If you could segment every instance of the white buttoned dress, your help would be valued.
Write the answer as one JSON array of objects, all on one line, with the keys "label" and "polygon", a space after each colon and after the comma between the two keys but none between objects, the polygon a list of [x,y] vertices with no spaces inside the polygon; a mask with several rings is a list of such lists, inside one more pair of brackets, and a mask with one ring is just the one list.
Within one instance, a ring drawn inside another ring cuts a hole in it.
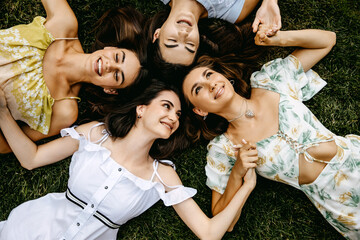
[{"label": "white buttoned dress", "polygon": [[[98,142],[91,142],[86,137],[81,135],[73,128],[68,128],[61,131],[61,136],[69,136],[80,141],[79,148],[73,155],[70,165],[68,187],[67,191],[62,193],[50,193],[43,197],[23,203],[13,210],[6,221],[0,222],[0,239],[8,240],[61,239],[107,239],[115,239],[119,228],[129,220],[141,214],[161,199],[166,206],[175,205],[197,194],[195,189],[182,186],[168,186],[174,190],[166,192],[164,185],[157,171],[159,161],[155,160],[153,164],[154,171],[150,180],[145,180],[134,175],[110,157],[110,151],[101,145],[110,135],[103,130],[103,136]],[[153,181],[156,175],[161,182]],[[101,123],[92,127],[98,127]],[[167,163],[173,164],[169,160]]]}]

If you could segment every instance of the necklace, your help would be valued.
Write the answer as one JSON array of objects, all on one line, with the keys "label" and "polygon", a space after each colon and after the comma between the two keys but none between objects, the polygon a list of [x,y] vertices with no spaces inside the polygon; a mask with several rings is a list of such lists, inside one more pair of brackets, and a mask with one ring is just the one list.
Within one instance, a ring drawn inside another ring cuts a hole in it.
[{"label": "necklace", "polygon": [[246,107],[245,111],[238,116],[233,119],[229,120],[228,122],[230,123],[240,118],[245,115],[246,118],[251,118],[255,117],[255,116],[254,112],[250,109],[248,109],[248,104],[246,100],[245,98],[242,104],[241,109],[242,109],[243,104],[245,101]]}]

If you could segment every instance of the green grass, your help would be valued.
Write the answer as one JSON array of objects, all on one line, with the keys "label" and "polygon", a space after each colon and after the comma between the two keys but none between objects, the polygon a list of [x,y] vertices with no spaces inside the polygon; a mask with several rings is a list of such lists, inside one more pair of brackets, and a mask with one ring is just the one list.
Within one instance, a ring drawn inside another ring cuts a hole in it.
[{"label": "green grass", "polygon": [[[360,134],[359,126],[360,88],[359,54],[358,50],[360,46],[360,10],[358,1],[346,0],[288,0],[279,2],[284,30],[308,28],[315,28],[331,30],[337,32],[337,43],[331,53],[313,68],[329,83],[326,87],[310,101],[306,103],[324,125],[338,135],[345,135],[349,133]],[[258,177],[257,187],[253,192],[245,205],[240,219],[233,232],[225,235],[223,239],[342,239],[340,235],[329,225],[303,193],[284,184],[274,182]],[[40,197],[48,193],[65,191],[67,185],[69,158],[59,163],[31,171],[24,170],[12,154],[0,155],[0,219],[5,220],[12,209],[25,201]],[[166,207],[160,202],[140,216],[132,220],[119,229],[118,239],[197,239],[194,235],[176,215],[175,211],[170,207]],[[92,27],[96,20],[107,9],[114,6],[132,5],[149,16],[164,7],[159,0],[126,0],[68,0],[78,18],[79,24],[79,37],[86,51],[90,49],[93,36],[91,32]],[[211,193],[205,184],[206,177],[204,171],[206,148],[206,142],[202,142],[193,146],[186,151],[175,155],[173,159],[177,166],[177,170],[185,185],[198,189],[198,193],[194,198],[209,217]],[[40,1],[30,0],[7,0],[0,4],[0,29],[23,23],[28,23],[37,15],[45,15]],[[273,48],[265,59],[272,59],[290,53],[291,48],[283,49]],[[82,104],[79,109],[87,106]]]}]

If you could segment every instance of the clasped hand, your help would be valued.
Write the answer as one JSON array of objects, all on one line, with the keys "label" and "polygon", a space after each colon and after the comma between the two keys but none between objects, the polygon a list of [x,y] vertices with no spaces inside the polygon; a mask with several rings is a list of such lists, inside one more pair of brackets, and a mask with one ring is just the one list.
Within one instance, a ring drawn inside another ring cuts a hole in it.
[{"label": "clasped hand", "polygon": [[254,170],[257,165],[258,157],[258,153],[255,144],[250,143],[246,142],[244,139],[242,140],[243,144],[241,144],[233,146],[234,149],[236,153],[237,159],[234,166],[232,171],[237,171],[241,178],[242,177],[243,177],[245,182],[252,182],[255,186],[256,182],[256,177],[255,170]]}]

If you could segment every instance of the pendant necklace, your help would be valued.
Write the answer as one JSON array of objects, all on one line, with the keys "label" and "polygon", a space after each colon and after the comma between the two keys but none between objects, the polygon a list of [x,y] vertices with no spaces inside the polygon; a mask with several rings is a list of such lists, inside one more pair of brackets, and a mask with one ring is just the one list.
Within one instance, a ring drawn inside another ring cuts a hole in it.
[{"label": "pendant necklace", "polygon": [[[245,115],[246,118],[251,118],[255,117],[255,116],[254,112],[250,109],[248,108],[248,104],[245,98],[243,104],[245,101],[246,107],[245,112],[242,113],[238,116],[233,119],[229,120],[228,122],[230,123],[240,118]],[[242,107],[241,108],[242,110]]]}]

